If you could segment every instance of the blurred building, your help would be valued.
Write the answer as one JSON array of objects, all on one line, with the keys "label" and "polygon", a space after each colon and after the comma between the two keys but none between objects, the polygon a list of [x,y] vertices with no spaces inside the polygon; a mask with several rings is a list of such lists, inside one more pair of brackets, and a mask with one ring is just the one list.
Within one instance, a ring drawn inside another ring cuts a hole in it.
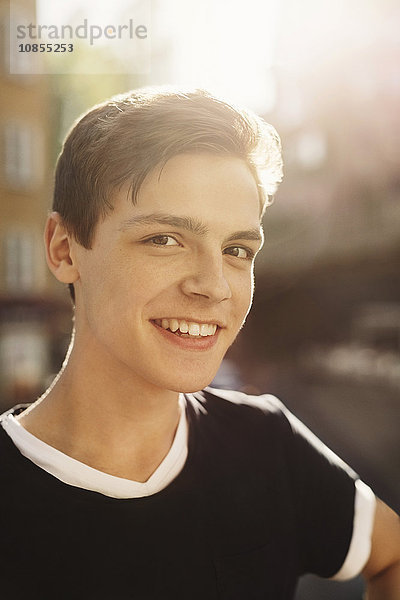
[{"label": "blurred building", "polygon": [[[253,307],[243,333],[229,354],[240,368],[242,380],[254,384],[259,391],[272,391],[286,400],[309,425],[322,435],[332,427],[325,439],[334,446],[335,430],[343,433],[336,450],[342,452],[348,422],[348,439],[367,440],[370,448],[367,458],[398,455],[398,392],[400,384],[400,182],[399,169],[400,145],[400,79],[399,75],[400,49],[396,24],[400,17],[400,6],[390,0],[354,0],[350,3],[283,0],[274,72],[276,84],[276,106],[263,116],[277,128],[282,138],[285,176],[273,205],[267,209],[264,220],[266,243],[256,262],[256,290]],[[379,485],[388,487],[398,465],[391,464]],[[383,410],[382,440],[378,440],[374,430],[376,420]],[[361,415],[365,414],[363,401],[370,398],[370,408],[361,427]],[[354,410],[352,418],[343,423],[343,416],[350,405]],[[378,481],[381,464],[371,473],[371,481]],[[393,485],[387,495],[398,499],[398,488]],[[347,456],[351,463],[357,451],[351,448]]]},{"label": "blurred building", "polygon": [[[350,3],[283,0],[279,3],[281,25],[273,70],[275,108],[264,115],[282,135],[286,175],[274,205],[265,213],[266,245],[257,262],[258,278],[255,309],[249,318],[246,355],[252,361],[298,353],[307,343],[344,339],[365,302],[380,311],[383,304],[400,304],[400,284],[396,273],[400,267],[400,181],[398,168],[400,117],[398,109],[400,92],[398,69],[400,54],[396,24],[400,15],[398,4],[390,0],[354,0]],[[3,61],[0,72],[0,195],[0,386],[2,397],[32,397],[32,389],[42,388],[45,375],[58,369],[70,326],[70,308],[67,295],[48,273],[42,249],[42,232],[45,215],[51,202],[52,170],[64,133],[81,111],[107,96],[139,85],[181,82],[185,74],[184,67],[195,71],[204,58],[219,54],[209,41],[208,16],[224,16],[209,2],[193,9],[181,0],[174,1],[175,12],[158,0],[153,1],[152,69],[149,75],[121,77],[111,73],[104,76],[10,76],[8,70],[8,2],[0,0]],[[192,28],[199,19],[202,26],[195,39],[202,40],[194,66],[184,57],[191,46],[191,27],[178,39],[187,22]],[[34,15],[35,0],[18,0],[19,10]],[[236,64],[223,63],[239,84],[244,74]],[[173,22],[182,8],[183,23]],[[271,79],[271,69],[265,73],[265,87]],[[219,50],[224,43],[222,29]],[[264,41],[258,40],[261,53]]]},{"label": "blurred building", "polygon": [[[101,76],[72,74],[54,75],[10,75],[9,62],[9,35],[10,21],[8,0],[0,0],[0,38],[2,62],[0,66],[0,335],[0,410],[19,402],[30,402],[45,389],[63,361],[72,326],[72,312],[68,292],[51,275],[46,265],[43,241],[43,231],[46,215],[51,205],[54,165],[64,137],[74,120],[89,107],[112,95],[147,84],[162,83],[170,51],[170,43],[166,35],[156,37],[152,46],[152,75],[124,74],[110,71]],[[13,0],[13,12],[35,23],[36,0]],[[116,8],[116,17],[123,8],[122,4]],[[25,56],[22,52],[18,57],[22,62]]]},{"label": "blurred building", "polygon": [[390,0],[366,2],[355,0],[350,3],[320,3],[316,0],[307,0],[301,4],[287,0],[282,3],[281,29],[276,60],[277,100],[275,110],[267,115],[282,135],[285,164],[285,178],[274,206],[267,213],[266,223],[268,244],[266,263],[269,271],[308,269],[318,265],[360,259],[375,259],[377,255],[387,255],[400,247],[400,181],[398,163],[400,152],[400,80],[399,76],[400,48],[395,24],[400,18],[399,4]]},{"label": "blurred building", "polygon": [[[59,337],[65,335],[63,317],[69,310],[66,298],[58,286],[54,285],[45,263],[43,247],[43,227],[50,200],[52,181],[50,151],[51,142],[52,110],[47,78],[39,76],[10,75],[8,62],[9,50],[9,22],[8,1],[1,0],[0,6],[1,42],[0,95],[0,140],[1,144],[0,191],[1,196],[0,217],[0,409],[19,401],[32,401],[45,385],[45,378],[52,369],[55,358],[54,349],[58,344]],[[22,14],[35,14],[35,2],[31,0],[22,0],[17,4]]]}]

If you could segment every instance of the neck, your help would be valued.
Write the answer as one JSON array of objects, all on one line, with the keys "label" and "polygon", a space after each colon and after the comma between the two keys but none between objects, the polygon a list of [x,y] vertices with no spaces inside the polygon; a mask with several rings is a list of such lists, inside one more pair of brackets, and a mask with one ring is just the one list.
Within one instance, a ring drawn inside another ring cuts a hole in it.
[{"label": "neck", "polygon": [[133,377],[131,372],[119,365],[118,371],[108,361],[103,364],[97,355],[95,363],[83,352],[78,353],[72,348],[61,372],[47,392],[20,417],[21,424],[35,436],[70,456],[101,470],[139,481],[147,479],[166,455],[173,441],[180,414],[177,392],[163,389]]}]

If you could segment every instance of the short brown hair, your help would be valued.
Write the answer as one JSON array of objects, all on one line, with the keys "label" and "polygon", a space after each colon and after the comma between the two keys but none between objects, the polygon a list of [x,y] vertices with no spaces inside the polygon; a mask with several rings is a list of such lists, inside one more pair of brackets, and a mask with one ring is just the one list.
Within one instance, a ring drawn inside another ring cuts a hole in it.
[{"label": "short brown hair", "polygon": [[[274,194],[282,176],[282,164],[279,138],[274,128],[250,111],[237,108],[201,89],[185,91],[168,88],[144,88],[116,96],[94,107],[77,121],[68,134],[57,162],[53,203],[53,210],[59,213],[68,232],[85,248],[91,248],[96,224],[113,209],[111,198],[114,191],[129,180],[132,200],[134,204],[144,179],[157,166],[161,167],[175,155],[192,152],[206,152],[236,156],[245,160],[252,172],[259,187],[261,214],[269,202],[269,197]],[[70,285],[71,295],[74,288]]]}]

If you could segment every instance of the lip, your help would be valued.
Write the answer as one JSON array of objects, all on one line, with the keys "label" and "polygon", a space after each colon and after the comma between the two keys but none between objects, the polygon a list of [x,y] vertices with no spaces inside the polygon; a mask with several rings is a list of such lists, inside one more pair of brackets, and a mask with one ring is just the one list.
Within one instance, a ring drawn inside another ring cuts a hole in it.
[{"label": "lip", "polygon": [[156,320],[157,319],[161,320],[164,319],[170,320],[175,319],[179,321],[186,321],[187,323],[191,322],[201,324],[211,324],[216,325],[221,329],[226,327],[224,323],[221,321],[217,319],[199,319],[196,317],[182,317],[172,316],[170,317],[164,316],[160,317],[157,317],[153,319],[151,319],[152,322]]},{"label": "lip", "polygon": [[[212,336],[198,337],[200,338],[181,337],[157,325],[153,319],[150,322],[165,340],[184,350],[197,351],[206,351],[214,347],[217,341],[221,328],[217,327],[216,333]],[[196,323],[208,323],[206,322],[198,321]]]}]

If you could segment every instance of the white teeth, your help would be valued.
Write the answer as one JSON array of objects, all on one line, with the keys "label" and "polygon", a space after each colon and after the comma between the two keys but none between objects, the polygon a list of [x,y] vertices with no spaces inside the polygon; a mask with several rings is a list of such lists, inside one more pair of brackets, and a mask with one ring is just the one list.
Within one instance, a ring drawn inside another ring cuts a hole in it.
[{"label": "white teeth", "polygon": [[211,336],[215,335],[217,329],[217,325],[213,324],[201,323],[203,324],[192,322],[188,323],[188,322],[184,320],[178,321],[180,320],[174,318],[170,319],[162,318],[164,319],[155,319],[155,322],[164,329],[168,329],[175,333],[179,330],[180,333],[187,334],[191,336],[198,337],[202,337]]},{"label": "white teeth", "polygon": [[174,319],[171,319],[169,322],[169,327],[172,332],[174,332],[178,330],[179,328],[179,324],[178,320]]},{"label": "white teeth", "polygon": [[188,333],[189,329],[189,327],[186,321],[181,321],[179,325],[179,329],[181,333]]},{"label": "white teeth", "polygon": [[203,337],[210,335],[209,331],[209,327],[211,327],[207,324],[201,324],[200,329],[200,335]]},{"label": "white teeth", "polygon": [[189,323],[189,334],[193,336],[200,336],[200,325],[196,323]]}]

